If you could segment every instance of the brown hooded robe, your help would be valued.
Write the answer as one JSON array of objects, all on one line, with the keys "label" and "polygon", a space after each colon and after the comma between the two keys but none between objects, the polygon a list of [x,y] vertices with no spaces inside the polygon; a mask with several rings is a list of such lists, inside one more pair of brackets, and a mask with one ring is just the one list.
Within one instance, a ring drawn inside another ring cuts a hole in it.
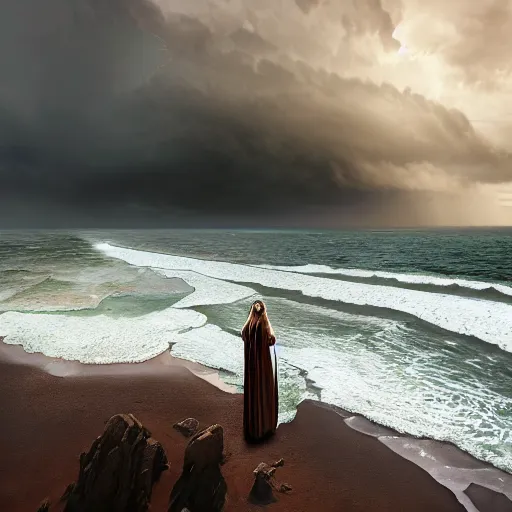
[{"label": "brown hooded robe", "polygon": [[[275,337],[268,319],[265,306],[262,301],[256,301],[252,306],[248,319],[241,332],[245,347],[244,370],[244,431],[245,439],[250,442],[256,442],[271,436],[277,429],[278,407],[277,357],[275,361],[275,373],[273,368],[270,348],[275,345]],[[258,302],[261,307],[259,312],[254,308]]]}]

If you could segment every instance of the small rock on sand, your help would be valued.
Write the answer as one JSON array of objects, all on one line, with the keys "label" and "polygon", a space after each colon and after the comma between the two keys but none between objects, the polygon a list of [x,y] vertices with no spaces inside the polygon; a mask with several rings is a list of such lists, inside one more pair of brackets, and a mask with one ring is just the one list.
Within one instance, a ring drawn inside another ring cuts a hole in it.
[{"label": "small rock on sand", "polygon": [[[47,499],[45,499],[41,504],[38,509],[37,512],[48,512],[50,508],[50,501]],[[1,340],[2,336],[1,338],[0,336],[0,342]]]},{"label": "small rock on sand", "polygon": [[291,486],[285,483],[277,484],[274,475],[277,468],[284,466],[284,459],[279,459],[279,460],[270,465],[264,463],[260,463],[253,472],[255,479],[254,483],[249,495],[249,500],[253,503],[261,505],[265,505],[277,501],[273,493],[274,490],[283,493],[288,492],[292,490]]},{"label": "small rock on sand", "polygon": [[188,418],[184,420],[173,425],[173,427],[180,432],[186,437],[189,437],[193,435],[197,432],[199,425],[198,419],[192,418]]}]

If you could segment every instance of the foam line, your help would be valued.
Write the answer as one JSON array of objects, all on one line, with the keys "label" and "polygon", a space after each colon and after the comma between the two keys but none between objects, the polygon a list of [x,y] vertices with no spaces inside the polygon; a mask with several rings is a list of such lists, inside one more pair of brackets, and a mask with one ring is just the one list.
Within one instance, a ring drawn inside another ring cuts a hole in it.
[{"label": "foam line", "polygon": [[512,296],[512,287],[496,283],[456,278],[457,277],[443,277],[420,274],[409,274],[370,270],[358,269],[332,268],[331,266],[310,264],[299,266],[284,266],[258,265],[259,268],[263,268],[291,272],[309,274],[324,274],[341,275],[349,277],[364,278],[371,278],[392,279],[407,284],[433,285],[434,286],[447,287],[455,285],[462,287],[479,291],[493,289],[505,295]]},{"label": "foam line", "polygon": [[219,326],[208,324],[200,328],[178,335],[176,339],[176,343],[172,348],[172,355],[178,357],[196,362],[218,370],[225,370],[237,375],[241,380],[244,370],[244,363],[243,342],[240,337],[235,336],[224,331]]},{"label": "foam line", "polygon": [[184,308],[202,305],[229,304],[253,295],[257,292],[248,287],[230,283],[202,275],[195,272],[185,271],[171,271],[163,269],[156,271],[167,277],[179,277],[189,285],[194,288],[194,291],[172,306],[176,308]]},{"label": "foam line", "polygon": [[503,303],[444,294],[377,285],[349,282],[297,273],[224,262],[202,260],[123,248],[105,244],[96,244],[96,248],[108,256],[117,258],[135,266],[165,269],[168,275],[177,275],[173,271],[191,271],[220,280],[227,280],[242,283],[253,283],[272,288],[299,291],[308,296],[358,305],[386,308],[409,314],[450,331],[478,338],[489,343],[495,344],[508,351],[512,351],[512,306]]},{"label": "foam line", "polygon": [[98,364],[140,362],[153,358],[165,351],[182,330],[202,326],[206,321],[206,316],[191,310],[168,308],[168,309],[135,318],[114,318],[102,315],[87,317],[11,312],[7,312],[1,315],[1,331],[5,338],[4,343],[22,345],[25,351],[30,353],[39,352],[47,356]]}]

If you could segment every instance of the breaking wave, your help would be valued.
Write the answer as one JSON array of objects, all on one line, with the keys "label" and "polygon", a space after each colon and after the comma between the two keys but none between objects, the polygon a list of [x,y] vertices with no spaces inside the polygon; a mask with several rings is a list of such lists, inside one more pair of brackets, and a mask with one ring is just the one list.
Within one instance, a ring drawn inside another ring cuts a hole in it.
[{"label": "breaking wave", "polygon": [[[136,250],[118,247],[103,243],[95,246],[107,256],[120,259],[132,265],[158,269],[168,277],[179,276],[178,272],[187,271],[222,281],[257,284],[265,287],[283,290],[298,291],[306,296],[362,306],[369,306],[401,312],[415,317],[449,331],[468,336],[472,336],[489,343],[494,344],[507,351],[512,352],[512,305],[504,303],[440,293],[434,293],[388,286],[359,283],[261,267],[224,262],[204,260]],[[198,296],[196,300],[188,300],[188,306],[210,304]]]},{"label": "breaking wave", "polygon": [[39,352],[51,357],[55,357],[87,363],[102,364],[129,362],[142,362],[157,356],[166,350],[176,341],[179,334],[187,329],[199,327],[205,324],[207,319],[203,314],[190,310],[169,308],[163,311],[152,313],[135,318],[114,318],[103,315],[88,317],[12,312],[3,313],[1,317],[2,333],[5,337],[5,343],[21,345],[27,353]]},{"label": "breaking wave", "polygon": [[326,265],[315,265],[309,264],[298,266],[287,266],[257,265],[261,268],[306,274],[319,274],[345,276],[351,278],[371,279],[376,278],[383,281],[388,280],[394,281],[398,284],[423,285],[433,287],[439,287],[446,291],[457,291],[460,289],[467,289],[487,293],[491,297],[499,297],[499,295],[503,295],[507,297],[512,297],[512,287],[496,283],[482,281],[463,279],[455,277],[443,277],[420,274],[410,274],[371,270],[357,269],[334,268]]}]

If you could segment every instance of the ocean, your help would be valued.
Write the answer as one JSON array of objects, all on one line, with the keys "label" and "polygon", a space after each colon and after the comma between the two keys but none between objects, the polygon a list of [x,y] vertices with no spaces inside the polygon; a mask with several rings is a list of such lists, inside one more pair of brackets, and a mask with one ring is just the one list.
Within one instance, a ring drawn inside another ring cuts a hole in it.
[{"label": "ocean", "polygon": [[247,316],[250,305],[257,297],[265,300],[276,335],[279,361],[280,422],[292,421],[299,402],[307,397],[333,404],[400,431],[453,443],[476,457],[512,473],[512,229],[499,229],[340,231],[145,230],[129,231],[0,231],[0,333],[7,343],[21,344],[27,352],[41,352],[49,356],[98,364],[145,361],[169,349],[173,355],[218,369],[221,378],[243,392],[243,345],[238,333]]}]

